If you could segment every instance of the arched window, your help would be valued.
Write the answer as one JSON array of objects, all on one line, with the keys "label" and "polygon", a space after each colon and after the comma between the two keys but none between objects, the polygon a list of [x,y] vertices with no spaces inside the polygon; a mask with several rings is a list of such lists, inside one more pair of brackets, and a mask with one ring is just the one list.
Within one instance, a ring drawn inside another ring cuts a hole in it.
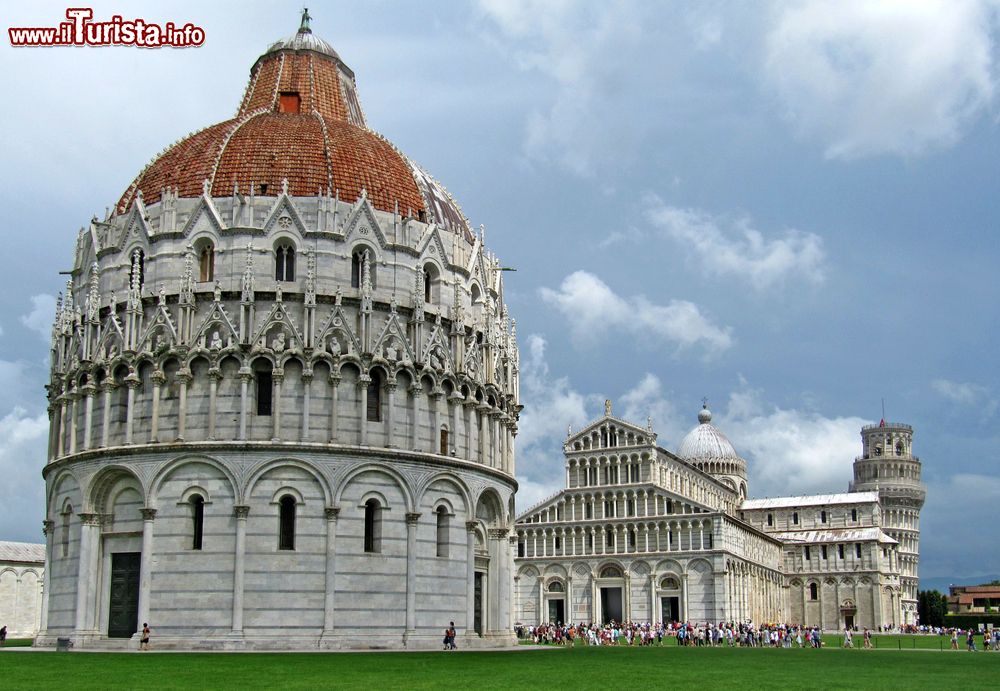
[{"label": "arched window", "polygon": [[814,601],[818,599],[818,585],[815,583],[811,583],[809,587],[810,593],[810,600]]},{"label": "arched window", "polygon": [[279,501],[279,550],[295,550],[295,533],[296,501],[294,497],[290,495],[283,495]]},{"label": "arched window", "polygon": [[449,455],[449,432],[446,427],[442,427],[440,431],[440,455]]},{"label": "arched window", "polygon": [[190,498],[190,502],[192,509],[192,550],[201,550],[203,542],[204,508],[204,498],[199,494],[195,494]]},{"label": "arched window", "polygon": [[605,566],[601,571],[599,577],[602,578],[622,578],[623,576],[622,571],[618,567],[612,566]]},{"label": "arched window", "polygon": [[444,505],[437,507],[436,514],[436,531],[437,553],[437,557],[448,557],[449,533],[449,522],[447,509]]},{"label": "arched window", "polygon": [[214,247],[211,243],[207,243],[199,250],[199,282],[209,282],[214,281]]},{"label": "arched window", "polygon": [[826,522],[827,524],[827,512],[825,511],[821,511],[821,522],[825,524]]},{"label": "arched window", "polygon": [[295,249],[289,244],[281,244],[275,248],[275,280],[285,282],[293,281],[295,277]]},{"label": "arched window", "polygon": [[381,411],[381,403],[382,377],[379,370],[372,370],[370,373],[370,380],[367,386],[367,402],[366,419],[371,422],[379,422],[382,420]]},{"label": "arched window", "polygon": [[[369,250],[362,248],[353,252],[352,256],[351,277],[351,286],[354,288],[361,288],[363,280],[362,272],[363,274],[364,253]],[[372,255],[369,255],[369,278],[373,289],[376,288],[376,273]]]},{"label": "arched window", "polygon": [[381,534],[381,516],[382,508],[376,499],[370,499],[365,503],[364,524],[364,552],[369,553],[381,553],[381,548],[380,542]]},{"label": "arched window", "polygon": [[553,593],[564,593],[564,588],[562,583],[558,581],[553,581],[548,587],[548,592]]},{"label": "arched window", "polygon": [[481,301],[481,292],[477,284],[473,284],[471,290],[471,301],[473,305]]},{"label": "arched window", "polygon": [[425,268],[424,273],[424,300],[428,303],[432,302],[432,289],[433,275],[429,269]]}]

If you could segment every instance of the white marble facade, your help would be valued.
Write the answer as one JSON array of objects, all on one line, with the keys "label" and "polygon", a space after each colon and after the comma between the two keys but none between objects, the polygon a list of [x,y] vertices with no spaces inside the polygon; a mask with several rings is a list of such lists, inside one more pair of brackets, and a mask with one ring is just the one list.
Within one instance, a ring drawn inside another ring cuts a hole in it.
[{"label": "white marble facade", "polygon": [[[436,646],[447,623],[454,620],[467,645],[508,645],[513,642],[511,609],[514,440],[519,412],[517,332],[506,308],[500,263],[463,218],[447,223],[430,208],[418,216],[375,207],[364,192],[347,202],[333,189],[294,197],[286,184],[267,193],[213,197],[207,180],[201,196],[178,196],[168,188],[154,204],[137,195],[126,209],[94,221],[77,236],[71,275],[53,327],[49,457],[43,472],[47,495],[45,530],[49,581],[38,642],[45,646],[67,636],[79,647],[124,647],[147,620],[160,647],[259,649]],[[331,50],[285,43],[272,50],[279,59],[340,60]],[[440,187],[434,201],[451,200]]]},{"label": "white marble facade", "polygon": [[40,627],[44,585],[44,545],[37,544],[0,541],[0,626],[7,626],[7,638],[30,638],[36,635]]},{"label": "white marble facade", "polygon": [[566,488],[519,515],[516,522],[515,620],[526,625],[544,622],[671,621],[714,622],[728,621],[785,622],[819,626],[828,630],[914,623],[906,614],[901,545],[890,533],[878,492],[870,491],[758,500],[747,499],[746,463],[712,422],[708,409],[699,412],[699,423],[681,443],[677,455],[658,446],[653,431],[613,416],[609,400],[603,417],[565,440]]}]

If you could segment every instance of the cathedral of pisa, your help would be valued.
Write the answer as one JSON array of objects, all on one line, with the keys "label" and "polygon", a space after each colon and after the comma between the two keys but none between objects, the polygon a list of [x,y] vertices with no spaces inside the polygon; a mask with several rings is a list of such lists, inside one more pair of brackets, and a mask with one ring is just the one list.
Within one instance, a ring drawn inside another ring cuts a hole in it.
[{"label": "cathedral of pisa", "polygon": [[564,440],[565,489],[517,516],[515,528],[518,551],[514,610],[519,621],[528,624],[568,622],[784,622],[826,629],[898,627],[917,623],[917,565],[919,553],[919,513],[926,495],[919,459],[912,455],[912,427],[884,421],[861,429],[863,454],[854,461],[854,479],[846,493],[747,499],[747,464],[721,430],[714,426],[707,406],[698,413],[698,424],[672,453],[660,447],[650,424],[643,426],[615,417],[608,400],[604,416]]},{"label": "cathedral of pisa", "polygon": [[452,620],[467,645],[512,645],[514,442],[519,414],[516,329],[505,304],[501,265],[444,187],[365,123],[353,73],[328,43],[313,35],[306,13],[297,34],[274,44],[254,63],[237,115],[171,144],[137,175],[106,219],[94,221],[77,236],[72,268],[53,328],[45,526],[47,571],[38,645],[52,645],[66,637],[78,648],[132,647],[145,621],[154,628],[158,648],[257,649],[436,646]]}]

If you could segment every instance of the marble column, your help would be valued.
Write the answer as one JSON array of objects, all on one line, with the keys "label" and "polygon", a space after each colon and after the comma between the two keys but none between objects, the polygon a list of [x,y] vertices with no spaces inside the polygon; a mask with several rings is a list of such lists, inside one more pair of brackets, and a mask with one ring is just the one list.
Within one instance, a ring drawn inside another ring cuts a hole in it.
[{"label": "marble column", "polygon": [[340,375],[332,373],[328,379],[332,392],[332,403],[330,411],[330,432],[329,441],[335,444],[338,440],[338,422],[339,400],[339,385],[341,381]]},{"label": "marble column", "polygon": [[340,508],[329,507],[325,509],[326,525],[326,547],[324,617],[323,636],[329,635],[333,633],[335,626],[335,599],[336,577],[336,538],[337,524]]},{"label": "marble column", "polygon": [[311,388],[313,377],[312,370],[304,371],[301,376],[304,391],[303,395],[302,414],[301,441],[304,443],[309,441],[310,429]]},{"label": "marble column", "polygon": [[101,446],[106,448],[109,444],[110,426],[110,414],[111,408],[112,392],[116,387],[112,381],[113,378],[109,375],[102,387],[103,394],[102,419]]},{"label": "marble column", "polygon": [[138,622],[140,627],[149,620],[153,550],[154,526],[154,521],[157,511],[152,508],[142,508],[141,512],[143,523],[140,564],[140,577],[138,601]]},{"label": "marble column", "polygon": [[247,440],[248,410],[249,403],[248,396],[249,383],[253,380],[253,373],[247,368],[241,368],[239,372],[241,383],[240,413],[239,422],[239,440]]},{"label": "marble column", "polygon": [[232,624],[232,634],[242,636],[243,631],[245,558],[247,519],[250,507],[245,505],[237,505],[233,507],[236,521],[236,536],[234,562]]},{"label": "marble column", "polygon": [[360,399],[359,410],[359,444],[362,446],[368,446],[368,423],[367,408],[368,386],[371,381],[371,377],[366,374],[362,374],[359,378],[357,384]]},{"label": "marble column", "polygon": [[284,374],[283,369],[277,368],[272,371],[272,420],[273,424],[272,435],[272,441],[279,441],[281,437],[281,422],[282,400],[282,394]]},{"label": "marble column", "polygon": [[84,430],[83,449],[86,450],[90,449],[92,445],[93,406],[96,389],[92,383],[87,383],[81,390],[85,398],[84,413]]},{"label": "marble column", "polygon": [[100,556],[100,535],[101,515],[96,513],[81,513],[79,516],[81,523],[78,563],[75,628],[76,633],[91,633],[96,615],[98,564]]},{"label": "marble column", "polygon": [[420,425],[419,416],[419,398],[422,392],[421,386],[416,382],[409,389],[411,396],[411,446],[414,451],[419,450],[419,429]]},{"label": "marble column", "polygon": [[209,405],[208,428],[208,440],[215,440],[216,436],[216,424],[218,400],[217,394],[219,381],[222,377],[221,371],[217,367],[213,367],[208,370],[209,384]]},{"label": "marble column", "polygon": [[53,543],[55,528],[55,523],[51,520],[43,520],[43,533],[45,537],[45,555],[44,574],[42,580],[44,584],[41,603],[41,619],[39,625],[39,633],[43,635],[47,630],[48,612],[50,587],[52,576]]},{"label": "marble column", "polygon": [[397,382],[394,374],[390,376],[386,383],[387,406],[386,404],[386,421],[385,442],[386,446],[391,448],[396,446],[395,439],[395,395],[397,387]]},{"label": "marble column", "polygon": [[406,630],[404,636],[404,641],[415,633],[416,623],[415,607],[416,603],[416,587],[417,549],[416,542],[418,522],[421,514],[416,512],[407,512],[405,515],[407,535],[406,580]]},{"label": "marble column", "polygon": [[157,370],[153,372],[151,379],[152,383],[152,396],[151,407],[152,405],[151,420],[150,443],[159,443],[159,420],[160,394],[162,385],[166,382],[166,377],[162,371]]}]

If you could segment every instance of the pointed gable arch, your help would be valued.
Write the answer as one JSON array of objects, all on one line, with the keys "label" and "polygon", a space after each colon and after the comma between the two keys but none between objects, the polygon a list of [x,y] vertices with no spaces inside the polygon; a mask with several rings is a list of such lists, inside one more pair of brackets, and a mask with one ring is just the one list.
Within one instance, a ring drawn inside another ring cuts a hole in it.
[{"label": "pointed gable arch", "polygon": [[423,236],[417,245],[417,251],[420,257],[420,264],[422,265],[429,260],[437,263],[439,269],[443,272],[445,267],[450,266],[450,262],[445,245],[441,236],[441,231],[440,227],[432,223],[428,227]]},{"label": "pointed gable arch", "polygon": [[185,238],[201,232],[208,232],[220,236],[225,226],[223,220],[214,202],[210,196],[203,194],[192,210],[180,232]]},{"label": "pointed gable arch", "polygon": [[385,249],[388,245],[387,240],[376,217],[374,208],[368,200],[366,192],[363,190],[361,195],[353,207],[344,225],[344,231],[345,241],[359,238],[373,239],[380,248]]},{"label": "pointed gable arch", "polygon": [[287,180],[286,184],[265,220],[263,228],[265,235],[281,232],[288,233],[297,233],[300,238],[305,238],[306,228],[301,215],[287,191]]},{"label": "pointed gable arch", "polygon": [[[317,347],[324,350],[337,357],[350,354],[359,355],[362,351],[362,346],[352,326],[353,318],[346,313],[338,301],[322,323],[318,331]],[[336,339],[336,346],[332,343],[331,339]]]},{"label": "pointed gable arch", "polygon": [[[372,349],[376,356],[391,362],[401,362],[405,364],[416,362],[416,358],[406,333],[406,329],[400,320],[397,312],[391,311],[385,321]],[[393,355],[393,350],[395,350],[395,359]]]},{"label": "pointed gable arch", "polygon": [[[269,348],[276,350],[287,350],[294,349],[300,351],[304,349],[304,339],[284,303],[276,301],[261,321],[259,326],[254,333],[253,342],[256,347]],[[279,347],[284,340],[284,348]],[[279,330],[284,337],[278,335]]]},{"label": "pointed gable arch", "polygon": [[202,348],[211,349],[214,338],[214,334],[218,331],[223,347],[228,347],[230,342],[234,344],[239,343],[239,334],[221,299],[214,300],[206,315],[192,337],[192,342]]}]

